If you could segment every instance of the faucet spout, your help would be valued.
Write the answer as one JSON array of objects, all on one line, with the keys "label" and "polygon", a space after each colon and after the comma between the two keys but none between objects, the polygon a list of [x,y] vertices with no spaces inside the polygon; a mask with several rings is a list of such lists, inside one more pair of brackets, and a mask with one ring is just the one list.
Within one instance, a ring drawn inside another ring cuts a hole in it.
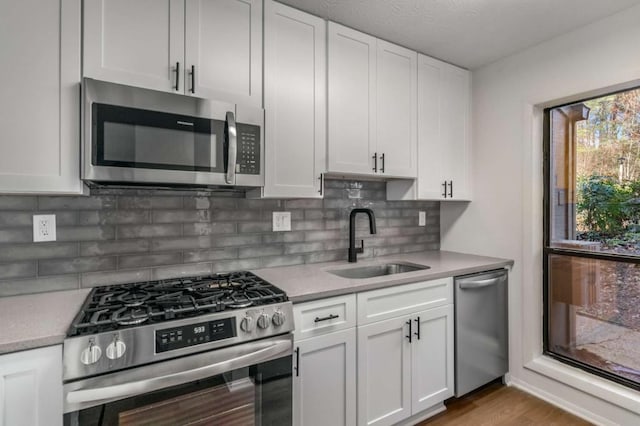
[{"label": "faucet spout", "polygon": [[356,247],[355,238],[355,221],[357,213],[363,213],[367,215],[369,220],[369,226],[371,234],[377,234],[375,216],[372,210],[367,208],[357,208],[350,211],[349,226],[349,238],[348,261],[352,263],[357,261],[357,253],[362,253],[364,248],[364,244],[362,240],[361,247]]}]

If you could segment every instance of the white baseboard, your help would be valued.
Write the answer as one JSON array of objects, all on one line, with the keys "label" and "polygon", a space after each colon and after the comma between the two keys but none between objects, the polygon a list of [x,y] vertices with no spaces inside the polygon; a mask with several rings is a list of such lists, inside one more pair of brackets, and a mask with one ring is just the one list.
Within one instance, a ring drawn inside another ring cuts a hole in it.
[{"label": "white baseboard", "polygon": [[586,409],[585,407],[579,406],[548,392],[512,377],[510,377],[509,386],[513,386],[542,400],[589,422],[602,426],[619,426],[610,420],[596,414]]}]

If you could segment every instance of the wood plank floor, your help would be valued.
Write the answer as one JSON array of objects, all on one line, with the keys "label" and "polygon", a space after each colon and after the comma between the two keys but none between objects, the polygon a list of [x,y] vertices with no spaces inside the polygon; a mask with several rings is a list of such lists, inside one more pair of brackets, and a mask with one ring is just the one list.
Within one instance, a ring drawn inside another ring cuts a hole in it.
[{"label": "wood plank floor", "polygon": [[476,426],[487,425],[495,426],[530,425],[586,426],[591,424],[546,402],[513,387],[508,387],[498,383],[493,383],[482,389],[462,398],[450,400],[447,404],[447,411],[437,415],[419,424],[418,426],[468,425]]}]

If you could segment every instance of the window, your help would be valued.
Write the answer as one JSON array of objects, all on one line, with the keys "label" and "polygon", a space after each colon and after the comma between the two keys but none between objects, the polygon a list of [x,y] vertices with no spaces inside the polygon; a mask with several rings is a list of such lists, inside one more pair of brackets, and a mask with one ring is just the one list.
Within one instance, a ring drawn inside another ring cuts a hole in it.
[{"label": "window", "polygon": [[545,312],[544,319],[544,352],[561,361],[640,390],[640,88],[545,110],[545,122],[544,285]]}]

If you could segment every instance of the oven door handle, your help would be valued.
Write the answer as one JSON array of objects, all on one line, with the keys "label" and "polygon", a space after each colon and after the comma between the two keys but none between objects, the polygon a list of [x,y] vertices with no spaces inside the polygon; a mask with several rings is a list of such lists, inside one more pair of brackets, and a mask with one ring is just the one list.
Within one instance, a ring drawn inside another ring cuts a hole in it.
[{"label": "oven door handle", "polygon": [[[91,406],[96,404],[143,394],[157,390],[187,383],[201,379],[216,376],[229,371],[263,362],[292,353],[292,341],[290,339],[273,341],[268,346],[238,355],[229,359],[218,360],[214,363],[183,371],[154,377],[153,370],[155,365],[151,365],[150,377],[143,379],[101,387],[79,389],[68,392],[66,396],[66,404],[70,406]],[[126,371],[121,373],[126,376]],[[209,354],[215,354],[214,350]]]}]

